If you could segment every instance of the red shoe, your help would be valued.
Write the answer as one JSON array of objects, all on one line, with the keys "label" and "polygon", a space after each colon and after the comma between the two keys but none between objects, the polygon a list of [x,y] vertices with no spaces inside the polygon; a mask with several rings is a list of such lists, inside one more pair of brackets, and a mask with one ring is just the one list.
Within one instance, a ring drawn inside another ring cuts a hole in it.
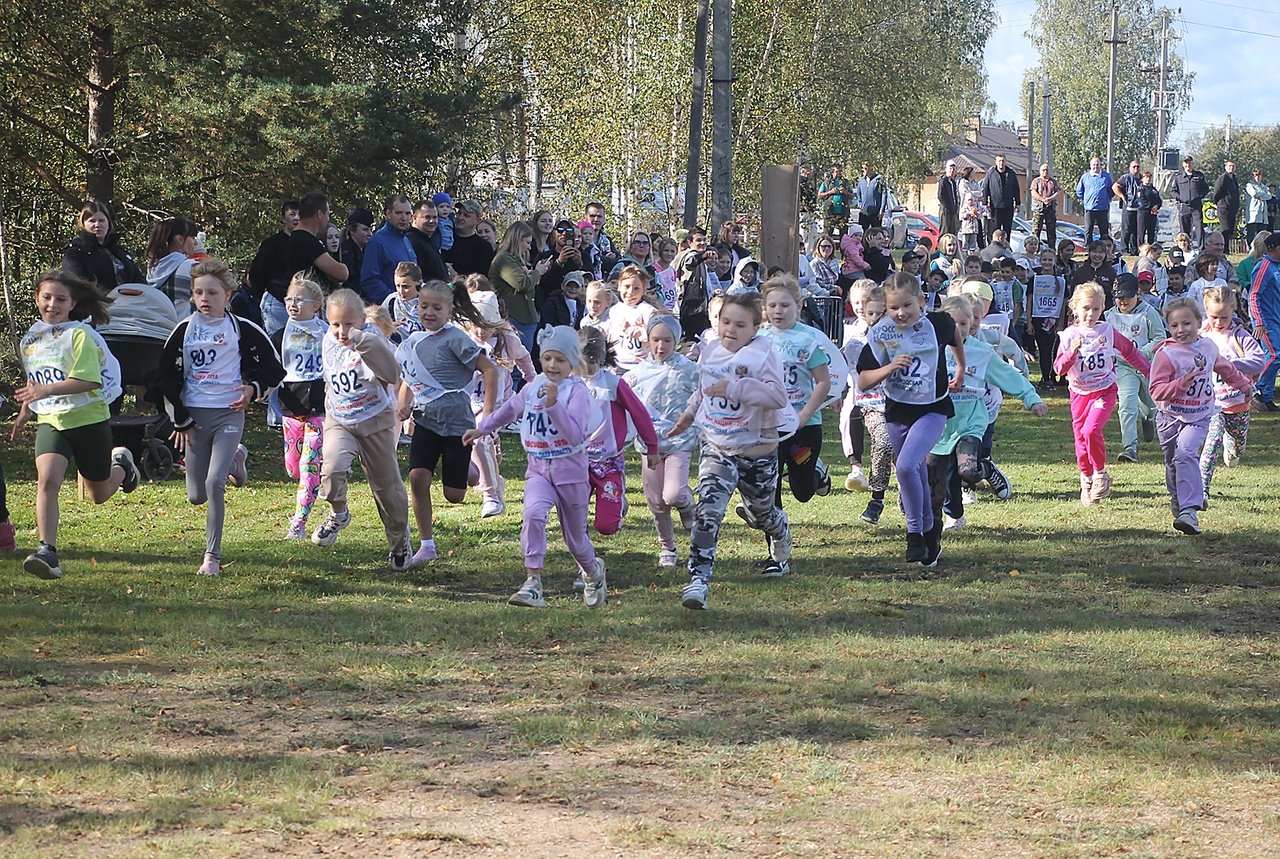
[{"label": "red shoe", "polygon": [[0,552],[12,552],[17,550],[15,528],[11,521],[7,519],[0,523]]}]

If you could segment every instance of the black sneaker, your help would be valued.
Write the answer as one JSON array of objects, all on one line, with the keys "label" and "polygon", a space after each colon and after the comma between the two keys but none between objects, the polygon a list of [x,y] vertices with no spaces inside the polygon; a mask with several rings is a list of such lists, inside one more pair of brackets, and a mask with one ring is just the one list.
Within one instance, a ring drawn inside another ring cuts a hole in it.
[{"label": "black sneaker", "polygon": [[1143,442],[1150,443],[1156,440],[1156,426],[1154,420],[1150,418],[1144,418],[1141,422],[1141,430]]},{"label": "black sneaker", "polygon": [[1117,461],[1129,463],[1138,463],[1138,455],[1136,450],[1123,450],[1117,457]]},{"label": "black sneaker", "polygon": [[393,572],[402,572],[408,570],[411,564],[411,557],[408,546],[394,548],[389,554],[389,566]]},{"label": "black sneaker", "polygon": [[779,578],[785,576],[789,573],[789,562],[770,559],[766,562],[761,571],[762,578]]},{"label": "black sneaker", "polygon": [[905,555],[905,559],[910,562],[919,562],[924,561],[928,554],[928,551],[923,534],[912,532],[908,532],[906,538],[907,545]]},{"label": "black sneaker", "polygon": [[939,558],[941,553],[941,529],[936,523],[929,533],[924,535],[924,539],[926,548],[926,555],[919,563],[921,567],[929,569],[936,567]]},{"label": "black sneaker", "polygon": [[877,499],[873,499],[868,504],[866,508],[860,517],[862,521],[872,525],[878,525],[884,506],[883,500]]},{"label": "black sneaker", "polygon": [[111,453],[112,464],[120,466],[125,474],[120,486],[120,490],[127,494],[135,490],[140,483],[140,474],[131,451],[125,447],[114,447]]},{"label": "black sneaker", "polygon": [[25,571],[39,578],[47,580],[55,580],[61,578],[62,574],[55,549],[42,543],[37,550],[26,558],[24,565]]},{"label": "black sneaker", "polygon": [[816,480],[815,494],[819,496],[829,496],[832,486],[830,474],[824,463],[819,459],[816,464],[815,472]]},{"label": "black sneaker", "polygon": [[1280,411],[1280,407],[1272,400],[1267,400],[1262,403],[1264,409],[1268,412],[1275,412]]},{"label": "black sneaker", "polygon": [[983,473],[998,500],[1007,500],[1011,495],[1011,486],[1007,478],[991,459],[985,459],[983,463]]}]

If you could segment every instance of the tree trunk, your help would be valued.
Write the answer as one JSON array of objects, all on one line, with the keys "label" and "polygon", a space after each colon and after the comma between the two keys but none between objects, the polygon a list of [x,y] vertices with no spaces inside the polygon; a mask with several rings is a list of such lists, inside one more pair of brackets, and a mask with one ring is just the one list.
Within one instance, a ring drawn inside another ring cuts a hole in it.
[{"label": "tree trunk", "polygon": [[88,158],[86,165],[85,192],[89,200],[110,203],[114,196],[114,167],[115,101],[116,97],[114,27],[110,24],[102,26],[90,23],[88,35],[89,57],[87,85],[87,106],[88,110],[87,141]]}]

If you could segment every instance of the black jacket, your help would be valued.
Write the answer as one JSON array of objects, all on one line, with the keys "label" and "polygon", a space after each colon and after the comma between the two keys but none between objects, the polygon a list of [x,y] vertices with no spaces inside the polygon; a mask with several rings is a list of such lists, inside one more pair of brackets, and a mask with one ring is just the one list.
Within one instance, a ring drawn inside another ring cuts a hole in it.
[{"label": "black jacket", "polygon": [[574,299],[574,314],[571,319],[570,309],[568,305],[569,301],[560,289],[556,289],[548,298],[540,309],[541,326],[566,326],[578,328],[584,315],[585,310],[582,301]]},{"label": "black jacket", "polygon": [[85,231],[81,231],[69,241],[62,262],[61,270],[77,277],[97,283],[102,292],[107,293],[124,283],[146,283],[146,278],[127,250],[119,244],[118,237],[113,231],[107,234],[105,242],[100,244],[94,235]]},{"label": "black jacket", "polygon": [[[190,316],[179,323],[164,344],[155,378],[147,394],[147,400],[163,410],[176,430],[187,431],[195,424],[181,398],[184,385],[184,359],[183,344]],[[254,400],[261,398],[284,379],[285,373],[278,353],[263,330],[248,320],[229,314],[228,315],[239,337],[240,366],[243,383],[254,386]]]},{"label": "black jacket", "polygon": [[438,235],[438,230],[430,236],[421,232],[412,226],[407,232],[408,239],[417,257],[417,263],[422,270],[424,281],[437,280],[448,281],[450,278],[443,259],[433,240]]},{"label": "black jacket", "polygon": [[1212,199],[1219,209],[1228,213],[1238,213],[1240,206],[1240,191],[1238,177],[1233,173],[1229,174],[1224,172],[1217,179],[1214,186]]},{"label": "black jacket", "polygon": [[1017,174],[1007,165],[1003,174],[994,167],[984,176],[982,196],[983,202],[993,209],[1004,209],[1015,208],[1021,204],[1021,194]]},{"label": "black jacket", "polygon": [[941,212],[957,215],[959,211],[959,204],[958,189],[956,180],[944,174],[938,178],[937,189],[937,198]]},{"label": "black jacket", "polygon": [[349,276],[343,287],[354,291],[361,295],[360,279],[364,253],[364,249],[348,236],[342,242],[340,249],[340,261],[348,267]]},{"label": "black jacket", "polygon": [[1183,170],[1175,175],[1173,185],[1175,199],[1184,206],[1199,207],[1210,191],[1209,187],[1203,173],[1196,169],[1189,175]]},{"label": "black jacket", "polygon": [[[325,383],[323,377],[312,381],[284,382],[279,387],[279,401],[282,414],[289,417],[302,418],[325,415]],[[269,338],[278,355],[283,355],[283,338],[286,329],[282,328]]]},{"label": "black jacket", "polygon": [[293,272],[289,270],[288,252],[289,234],[281,231],[263,240],[251,264],[248,274],[250,288],[256,298],[261,299],[264,293],[268,293],[281,300],[285,297]]}]

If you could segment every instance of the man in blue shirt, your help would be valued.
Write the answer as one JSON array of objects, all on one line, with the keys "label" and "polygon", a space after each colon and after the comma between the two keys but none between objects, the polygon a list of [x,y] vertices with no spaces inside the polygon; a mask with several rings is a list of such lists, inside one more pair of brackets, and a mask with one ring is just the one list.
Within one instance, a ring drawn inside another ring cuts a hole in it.
[{"label": "man in blue shirt", "polygon": [[1092,157],[1089,171],[1081,175],[1076,188],[1076,194],[1083,204],[1085,220],[1084,227],[1087,242],[1093,241],[1093,231],[1096,226],[1098,230],[1098,239],[1109,238],[1109,212],[1110,202],[1114,194],[1113,181],[1109,173],[1101,168],[1100,158]]},{"label": "man in blue shirt", "polygon": [[385,221],[383,226],[375,233],[366,246],[362,263],[360,284],[364,299],[367,303],[379,304],[395,290],[394,277],[396,266],[401,262],[417,263],[417,255],[407,236],[412,216],[412,204],[408,197],[401,195],[393,195],[387,198],[384,210]]}]

